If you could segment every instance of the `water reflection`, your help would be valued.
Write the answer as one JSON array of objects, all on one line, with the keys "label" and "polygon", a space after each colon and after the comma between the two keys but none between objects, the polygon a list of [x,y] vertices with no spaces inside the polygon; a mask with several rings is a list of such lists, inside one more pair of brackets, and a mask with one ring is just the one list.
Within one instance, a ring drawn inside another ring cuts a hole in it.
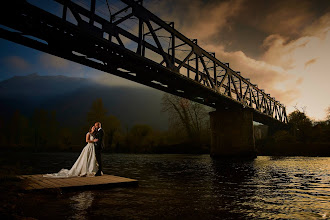
[{"label": "water reflection", "polygon": [[[290,158],[278,157],[262,157],[255,161],[255,165],[257,172],[251,182],[255,184],[256,197],[250,197],[250,202],[253,200],[251,209],[257,211],[251,216],[255,217],[287,219],[289,218],[296,219],[305,219],[328,218],[330,213],[329,204],[330,200],[329,181],[329,158],[317,158],[295,157]],[[323,167],[327,167],[324,171]]]},{"label": "water reflection", "polygon": [[218,195],[220,198],[217,204],[219,210],[226,210],[227,214],[224,216],[234,216],[239,219],[248,218],[250,210],[251,211],[249,203],[244,203],[256,194],[255,193],[254,188],[247,187],[246,183],[250,182],[251,178],[255,175],[254,160],[249,160],[245,161],[239,160],[223,160],[212,160],[212,166],[214,178],[212,182],[214,190],[214,194]]},{"label": "water reflection", "polygon": [[87,219],[88,209],[89,208],[91,207],[94,199],[94,193],[91,191],[84,191],[86,192],[81,192],[76,195],[73,196],[69,199],[74,202],[71,204],[72,210],[74,214],[71,218],[72,219]]},{"label": "water reflection", "polygon": [[[122,188],[66,193],[55,199],[50,196],[39,194],[38,200],[45,201],[42,205],[43,209],[37,210],[30,215],[33,217],[43,219],[46,215],[59,216],[65,218],[74,218],[103,219],[110,218],[129,219],[133,218],[138,219],[330,219],[330,158],[304,157],[259,157],[253,160],[244,161],[213,160],[207,155],[142,155],[104,154],[105,173],[139,179],[139,188]],[[26,173],[36,173],[55,172],[71,161],[76,160],[77,154],[47,153],[29,156],[16,154],[12,157],[5,157],[9,160],[20,159],[22,165],[30,167]],[[28,207],[32,200],[36,200],[35,195],[26,196],[24,207]]]}]

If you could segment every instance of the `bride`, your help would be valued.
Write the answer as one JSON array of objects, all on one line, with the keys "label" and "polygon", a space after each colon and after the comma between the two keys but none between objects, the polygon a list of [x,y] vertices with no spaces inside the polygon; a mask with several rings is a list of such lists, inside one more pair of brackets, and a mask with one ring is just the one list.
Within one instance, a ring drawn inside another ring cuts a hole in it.
[{"label": "bride", "polygon": [[62,169],[57,173],[55,173],[43,175],[43,177],[60,178],[74,177],[81,176],[79,177],[85,176],[92,177],[90,176],[95,176],[99,166],[96,159],[95,152],[94,142],[98,142],[98,139],[94,139],[95,128],[96,127],[92,126],[89,131],[86,135],[86,140],[87,144],[83,149],[80,155],[70,170],[66,169]]}]

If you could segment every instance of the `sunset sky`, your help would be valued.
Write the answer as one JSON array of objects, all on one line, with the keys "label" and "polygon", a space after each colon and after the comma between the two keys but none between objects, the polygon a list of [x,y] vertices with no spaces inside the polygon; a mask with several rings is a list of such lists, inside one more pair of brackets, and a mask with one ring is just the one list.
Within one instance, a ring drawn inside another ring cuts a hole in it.
[{"label": "sunset sky", "polygon": [[[189,38],[198,40],[199,45],[210,52],[215,52],[218,59],[223,62],[228,62],[233,70],[241,72],[244,77],[248,78],[272,96],[287,106],[288,113],[294,110],[294,106],[304,111],[313,119],[322,121],[325,117],[325,111],[330,104],[330,0],[324,0],[271,0],[234,0],[230,1],[202,0],[144,0],[144,6],[164,20],[175,22],[175,28]],[[26,75],[36,72],[42,75],[54,75],[61,74],[69,76],[86,77],[96,81],[114,86],[143,86],[87,67],[0,39],[0,81],[18,75]]]}]

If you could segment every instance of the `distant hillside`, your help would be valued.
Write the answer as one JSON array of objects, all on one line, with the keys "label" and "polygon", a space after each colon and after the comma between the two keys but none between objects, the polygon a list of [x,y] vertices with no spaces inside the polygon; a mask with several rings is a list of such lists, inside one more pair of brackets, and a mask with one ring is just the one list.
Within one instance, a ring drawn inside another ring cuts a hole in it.
[{"label": "distant hillside", "polygon": [[93,81],[88,80],[84,78],[77,78],[64,76],[60,75],[56,76],[41,76],[35,73],[25,76],[15,76],[7,80],[0,82],[0,98],[17,96],[32,97],[35,99],[41,100],[46,99],[52,96],[63,95],[74,91],[82,87],[93,85]]},{"label": "distant hillside", "polygon": [[41,76],[36,74],[32,74],[27,76],[14,77],[10,79],[0,82],[0,117],[6,117],[16,110],[20,110],[22,114],[29,116],[32,115],[35,108],[41,108],[49,110],[56,110],[58,120],[63,124],[79,125],[85,122],[87,112],[88,112],[93,101],[98,98],[102,98],[105,106],[108,110],[108,113],[114,115],[120,119],[122,123],[128,126],[138,123],[148,124],[157,129],[165,130],[168,126],[168,118],[166,114],[161,112],[161,102],[162,92],[150,88],[115,87],[100,85],[94,81],[83,78],[79,78],[62,76]]}]

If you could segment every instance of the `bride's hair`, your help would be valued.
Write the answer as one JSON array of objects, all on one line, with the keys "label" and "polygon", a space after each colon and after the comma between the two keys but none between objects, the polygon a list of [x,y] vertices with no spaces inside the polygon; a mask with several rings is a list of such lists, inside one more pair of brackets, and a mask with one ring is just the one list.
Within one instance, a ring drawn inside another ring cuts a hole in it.
[{"label": "bride's hair", "polygon": [[91,126],[89,130],[89,133],[92,135],[94,135],[95,131],[94,129],[94,132],[92,132],[92,128],[95,126]]}]

